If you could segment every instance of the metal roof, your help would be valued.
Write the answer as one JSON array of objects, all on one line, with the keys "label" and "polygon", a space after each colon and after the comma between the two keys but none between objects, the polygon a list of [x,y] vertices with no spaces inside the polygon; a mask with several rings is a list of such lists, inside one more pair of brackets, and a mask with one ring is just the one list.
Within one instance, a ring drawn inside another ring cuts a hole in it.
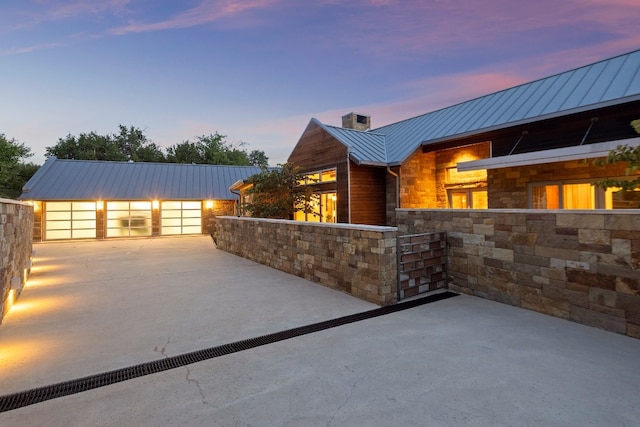
[{"label": "metal roof", "polygon": [[349,154],[356,163],[360,163],[360,159],[367,159],[367,164],[373,164],[386,165],[386,153],[385,136],[369,131],[362,131],[327,125],[322,123],[316,119],[311,120],[318,125],[342,143],[348,147]]},{"label": "metal roof", "polygon": [[[359,163],[375,165],[381,164],[390,165],[400,164],[422,145],[465,137],[508,127],[562,116],[628,102],[640,100],[640,49],[632,52],[464,102],[442,109],[368,131],[354,138],[352,133],[359,131],[339,132],[344,129],[324,126],[334,137],[352,149],[352,154]],[[363,135],[375,134],[371,139]]]},{"label": "metal roof", "polygon": [[23,187],[22,200],[154,200],[205,200],[209,199],[224,200],[233,200],[237,198],[228,188],[237,181],[261,172],[261,168],[254,166],[231,166],[192,164],[128,162],[70,160],[58,159],[54,156],[47,159],[45,163]]}]

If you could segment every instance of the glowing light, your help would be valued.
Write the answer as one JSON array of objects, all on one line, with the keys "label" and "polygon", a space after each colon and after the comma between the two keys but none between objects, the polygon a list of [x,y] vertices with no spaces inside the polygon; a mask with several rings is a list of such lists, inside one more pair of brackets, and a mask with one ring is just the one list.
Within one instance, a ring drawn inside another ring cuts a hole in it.
[{"label": "glowing light", "polygon": [[152,207],[155,211],[156,210],[159,208],[159,201],[157,200],[153,200],[152,203]]},{"label": "glowing light", "polygon": [[12,289],[8,293],[6,301],[8,309],[9,310],[11,309],[15,301],[15,295],[16,291]]},{"label": "glowing light", "polygon": [[207,200],[205,203],[205,207],[208,209],[212,209],[214,205],[214,201],[212,200]]},{"label": "glowing light", "polygon": [[98,211],[102,211],[104,208],[104,201],[100,200],[96,201],[96,210]]}]

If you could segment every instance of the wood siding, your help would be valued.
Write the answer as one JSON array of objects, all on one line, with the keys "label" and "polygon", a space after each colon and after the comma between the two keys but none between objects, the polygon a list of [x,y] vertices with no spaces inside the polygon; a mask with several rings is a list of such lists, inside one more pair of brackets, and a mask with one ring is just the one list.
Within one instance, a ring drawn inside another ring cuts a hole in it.
[{"label": "wood siding", "polygon": [[314,123],[310,123],[304,132],[297,144],[288,158],[288,162],[300,167],[304,171],[311,171],[336,167],[338,164],[346,162],[348,154],[347,147],[338,141],[320,127]]},{"label": "wood siding", "polygon": [[387,221],[386,214],[386,169],[381,167],[376,167],[358,166],[350,162],[351,186],[351,223],[357,224],[380,225],[386,225]]},{"label": "wood siding", "polygon": [[349,185],[348,152],[347,147],[334,138],[315,123],[310,123],[287,160],[305,172],[309,172],[332,168],[336,168],[336,184],[322,184],[317,187],[318,191],[327,192],[336,192],[337,204],[336,221],[340,223],[349,223]]}]

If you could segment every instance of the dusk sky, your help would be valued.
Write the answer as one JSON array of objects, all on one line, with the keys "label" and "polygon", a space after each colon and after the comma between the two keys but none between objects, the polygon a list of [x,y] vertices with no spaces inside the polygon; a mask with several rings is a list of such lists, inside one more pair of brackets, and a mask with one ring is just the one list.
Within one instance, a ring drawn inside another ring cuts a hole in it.
[{"label": "dusk sky", "polygon": [[272,165],[285,162],[312,116],[328,124],[340,125],[342,115],[353,111],[371,116],[374,128],[493,92],[640,48],[640,0],[428,0],[313,0],[1,0],[0,11],[0,132],[30,147],[35,156],[28,160],[42,165],[46,148],[65,136],[94,131],[100,134],[116,133],[120,124],[142,128],[151,140],[163,148],[215,131],[228,136],[229,142],[245,142],[247,150],[264,150]]}]

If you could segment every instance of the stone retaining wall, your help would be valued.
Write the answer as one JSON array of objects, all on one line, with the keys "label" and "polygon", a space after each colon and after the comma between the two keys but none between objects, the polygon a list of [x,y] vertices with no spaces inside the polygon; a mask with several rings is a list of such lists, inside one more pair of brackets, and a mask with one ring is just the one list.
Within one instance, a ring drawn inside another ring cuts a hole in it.
[{"label": "stone retaining wall", "polygon": [[0,199],[0,295],[1,299],[0,314],[0,322],[12,304],[19,296],[31,266],[30,262],[32,251],[32,244],[34,217],[33,207],[29,204],[7,199]]},{"label": "stone retaining wall", "polygon": [[397,228],[389,227],[343,224],[314,223],[239,217],[218,217],[216,225],[216,241],[219,249],[250,259],[257,262],[329,287],[343,291],[365,300],[381,305],[393,304],[397,299],[397,250],[396,246]]},{"label": "stone retaining wall", "polygon": [[414,210],[398,209],[397,214],[399,235],[438,231],[447,231],[449,247],[449,286],[452,290],[482,297],[640,338],[640,213],[635,211],[572,211],[508,210]]}]

